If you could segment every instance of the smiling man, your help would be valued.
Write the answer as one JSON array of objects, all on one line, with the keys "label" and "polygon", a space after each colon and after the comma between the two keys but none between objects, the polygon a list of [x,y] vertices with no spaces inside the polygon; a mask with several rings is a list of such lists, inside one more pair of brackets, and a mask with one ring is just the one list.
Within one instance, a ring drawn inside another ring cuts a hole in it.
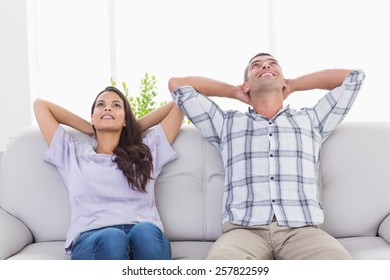
[{"label": "smiling man", "polygon": [[[208,141],[218,148],[221,153],[225,170],[225,179],[223,209],[223,233],[210,250],[208,259],[351,259],[351,255],[344,249],[338,241],[318,227],[324,220],[323,208],[319,196],[317,182],[317,173],[321,145],[348,113],[365,77],[365,72],[340,69],[323,70],[291,79],[285,79],[282,69],[278,62],[270,53],[259,53],[250,60],[244,72],[244,84],[236,86],[204,77],[170,78],[169,88],[176,103],[186,115],[201,131]],[[297,110],[283,106],[283,102],[292,92],[320,89],[329,91],[314,107]],[[207,96],[235,98],[251,105],[249,111],[245,113],[234,110],[224,111]]]}]

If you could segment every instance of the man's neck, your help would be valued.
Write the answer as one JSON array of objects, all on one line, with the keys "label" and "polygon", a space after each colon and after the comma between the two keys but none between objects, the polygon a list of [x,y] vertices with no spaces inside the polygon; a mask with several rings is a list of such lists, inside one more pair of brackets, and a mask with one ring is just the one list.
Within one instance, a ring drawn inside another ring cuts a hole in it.
[{"label": "man's neck", "polygon": [[265,117],[270,120],[271,119],[279,112],[279,110],[283,108],[283,100],[282,96],[268,95],[269,96],[263,95],[259,96],[251,96],[252,106],[256,113]]}]

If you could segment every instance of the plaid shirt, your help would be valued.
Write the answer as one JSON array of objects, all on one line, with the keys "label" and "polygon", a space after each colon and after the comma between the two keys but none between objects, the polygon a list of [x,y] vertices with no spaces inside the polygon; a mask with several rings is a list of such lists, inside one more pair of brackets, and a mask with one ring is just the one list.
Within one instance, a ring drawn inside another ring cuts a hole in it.
[{"label": "plaid shirt", "polygon": [[299,112],[288,107],[282,109],[270,120],[256,113],[251,109],[246,113],[231,110],[223,111],[211,100],[188,86],[181,87],[172,93],[173,99],[189,119],[193,123],[200,129],[203,136],[220,150],[224,164],[225,176],[224,190],[223,221],[245,226],[271,224],[274,214],[280,225],[292,227],[299,227],[307,225],[317,225],[323,223],[324,216],[317,185],[317,175],[321,145],[348,113],[365,77],[364,71],[354,71],[345,79],[341,85],[327,93],[313,108],[303,108]]}]

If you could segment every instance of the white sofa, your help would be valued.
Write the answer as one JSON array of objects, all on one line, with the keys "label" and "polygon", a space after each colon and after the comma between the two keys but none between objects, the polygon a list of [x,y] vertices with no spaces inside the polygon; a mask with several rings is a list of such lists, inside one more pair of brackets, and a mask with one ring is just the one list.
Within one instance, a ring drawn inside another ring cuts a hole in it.
[{"label": "white sofa", "polygon": [[[321,194],[325,210],[325,218],[324,229],[337,238],[347,249],[355,259],[390,259],[390,123],[382,122],[345,122],[325,141],[321,155],[321,164],[319,172]],[[1,152],[0,189],[0,259],[69,259],[63,252],[63,246],[70,217],[70,209],[66,189],[60,176],[55,167],[41,160],[46,145],[37,127],[32,127],[19,130],[9,141],[5,151]],[[221,235],[221,210],[224,172],[219,152],[203,138],[197,129],[191,125],[184,125],[174,144],[179,158],[165,166],[156,184],[156,199],[166,232],[172,244],[173,259],[205,259],[211,244]],[[68,129],[74,136],[83,141],[90,141],[90,138],[76,131]]]}]

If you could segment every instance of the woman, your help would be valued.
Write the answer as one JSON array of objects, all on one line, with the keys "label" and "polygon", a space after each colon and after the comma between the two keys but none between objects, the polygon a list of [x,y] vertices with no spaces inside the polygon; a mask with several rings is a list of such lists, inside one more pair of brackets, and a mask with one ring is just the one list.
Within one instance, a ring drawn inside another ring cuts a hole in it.
[{"label": "woman", "polygon": [[[137,121],[124,94],[114,87],[108,87],[97,95],[92,107],[91,123],[57,105],[43,100],[36,100],[34,104],[34,112],[42,134],[49,146],[43,157],[46,161],[55,165],[61,174],[68,189],[72,212],[70,225],[64,251],[74,259],[171,259],[170,243],[164,233],[161,221],[155,204],[154,193],[155,180],[164,165],[177,157],[171,145],[180,129],[183,119],[183,115],[173,102],[164,105]],[[60,124],[67,125],[96,138],[96,146],[89,143],[80,143],[73,139]],[[152,127],[145,135],[141,133]]]}]

